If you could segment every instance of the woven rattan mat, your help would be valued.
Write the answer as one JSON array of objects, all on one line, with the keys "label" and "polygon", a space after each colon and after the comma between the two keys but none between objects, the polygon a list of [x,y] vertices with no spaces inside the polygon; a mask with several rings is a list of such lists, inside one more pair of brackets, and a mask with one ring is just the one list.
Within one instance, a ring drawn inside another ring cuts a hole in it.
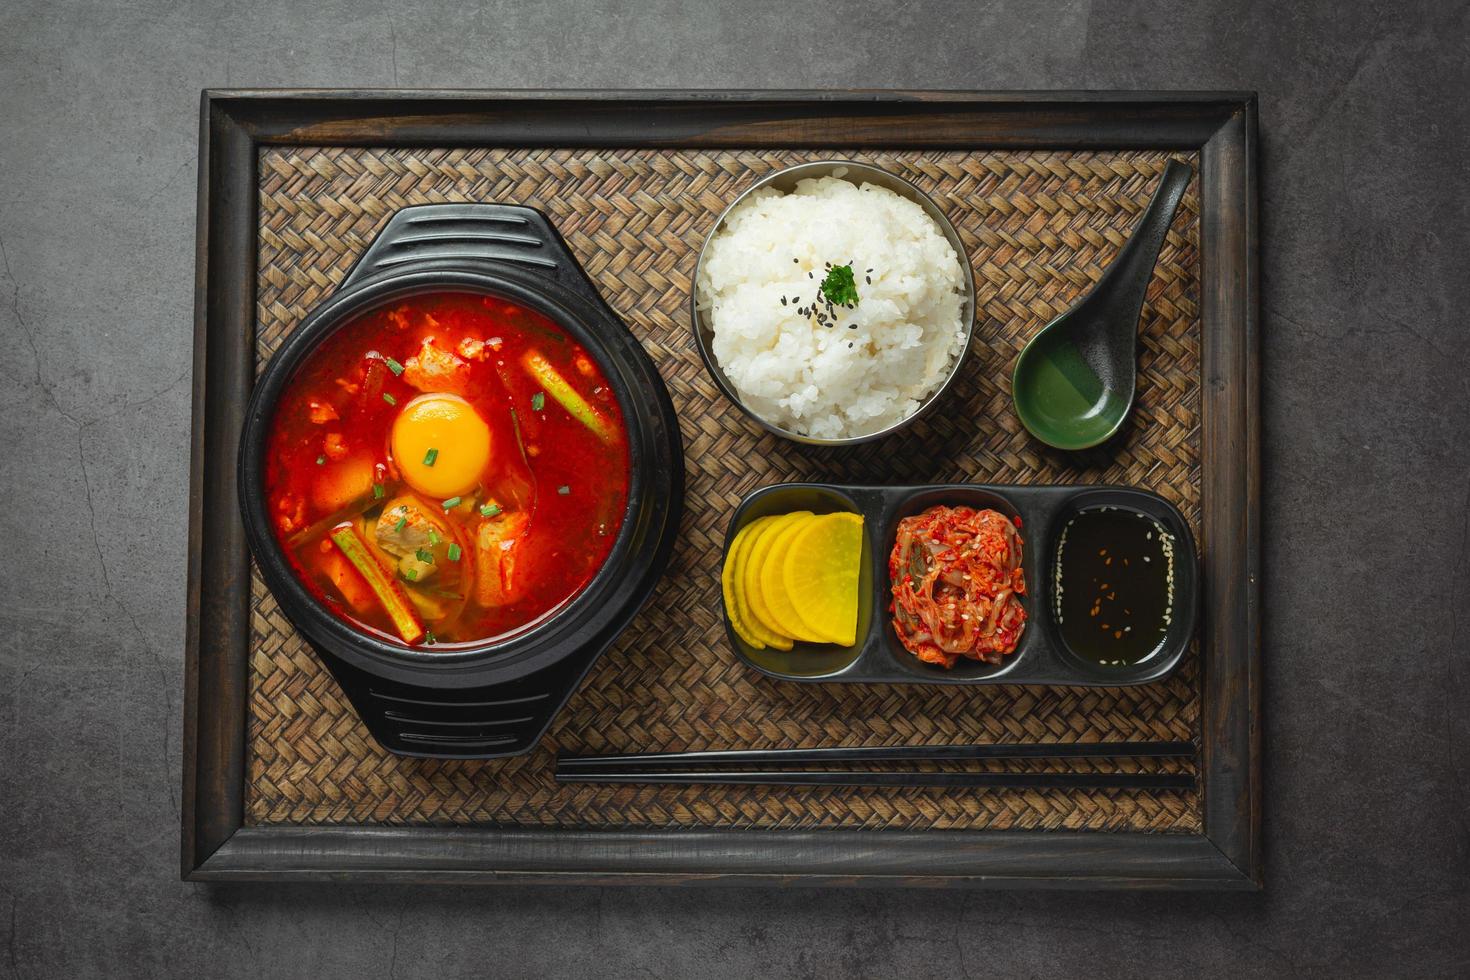
[{"label": "woven rattan mat", "polygon": [[408,204],[492,200],[535,205],[551,216],[590,275],[652,355],[677,405],[687,458],[687,509],[672,564],[652,602],[595,668],[533,755],[494,763],[397,759],[376,746],[324,668],[285,620],[257,576],[253,588],[246,822],[814,828],[1045,828],[1199,832],[1202,822],[1199,794],[1116,791],[977,792],[882,789],[812,790],[733,787],[558,787],[550,777],[554,753],[783,746],[1198,737],[1198,657],[1192,654],[1172,681],[1138,688],[892,687],[783,685],[737,663],[722,633],[717,565],[727,520],[742,494],[767,483],[808,478],[838,482],[1102,482],[1143,485],[1175,501],[1199,531],[1199,205],[1192,186],[1164,248],[1144,309],[1139,407],[1121,445],[1092,455],[1053,454],[1023,434],[1008,404],[1009,371],[1023,342],[1094,283],[1139,216],[1168,155],[1161,152],[885,152],[848,154],[900,172],[933,195],[960,230],[975,269],[979,303],[975,349],[945,409],[890,441],[840,453],[804,449],[763,434],[720,397],[694,352],[685,308],[694,256],[722,207],[759,173],[826,154],[817,151],[558,150],[271,148],[259,158],[258,356],[261,364],[312,307],[331,293],[390,214]]}]

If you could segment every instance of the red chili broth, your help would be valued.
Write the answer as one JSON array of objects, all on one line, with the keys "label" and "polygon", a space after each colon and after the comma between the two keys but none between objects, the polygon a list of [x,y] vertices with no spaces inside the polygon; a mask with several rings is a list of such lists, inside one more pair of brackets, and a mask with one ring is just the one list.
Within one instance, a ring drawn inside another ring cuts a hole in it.
[{"label": "red chili broth", "polygon": [[[381,603],[365,600],[365,583],[326,538],[337,510],[328,505],[332,486],[362,487],[370,465],[371,482],[383,488],[381,496],[358,496],[351,508],[362,512],[362,536],[368,539],[382,506],[408,495],[423,512],[447,524],[462,552],[457,562],[440,560],[436,577],[446,583],[458,575],[458,593],[463,611],[441,627],[425,617],[429,644],[474,642],[499,637],[538,621],[580,592],[605,562],[622,524],[629,486],[629,450],[622,412],[603,372],[580,344],[547,317],[499,298],[467,293],[433,293],[365,313],[337,331],[310,354],[279,399],[266,449],[265,492],[274,531],[301,583],[335,615],[361,630],[400,639]],[[392,369],[418,354],[426,340],[469,365],[462,394],[490,429],[492,452],[481,487],[450,513],[438,501],[418,496],[400,478],[390,450],[390,429],[403,406],[423,392]],[[524,516],[524,531],[514,539],[514,599],[482,608],[468,583],[477,566],[474,548],[480,522]],[[606,441],[570,414],[520,363],[523,353],[536,350],[608,422],[615,435]],[[399,587],[425,597],[431,587],[397,578]],[[465,356],[464,342],[485,344],[478,358]],[[487,519],[479,508],[493,503],[503,510]]]}]

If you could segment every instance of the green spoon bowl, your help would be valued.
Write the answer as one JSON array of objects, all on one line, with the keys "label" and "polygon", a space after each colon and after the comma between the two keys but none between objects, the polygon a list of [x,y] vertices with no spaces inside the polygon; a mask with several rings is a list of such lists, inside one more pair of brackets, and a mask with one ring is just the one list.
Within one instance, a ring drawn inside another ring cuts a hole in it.
[{"label": "green spoon bowl", "polygon": [[1168,230],[1194,172],[1188,164],[1171,159],[1150,204],[1115,260],[1088,294],[1036,334],[1019,355],[1012,376],[1012,397],[1019,420],[1035,438],[1063,451],[1092,448],[1112,438],[1124,424],[1134,407],[1137,376],[1138,325],[1147,288]]}]

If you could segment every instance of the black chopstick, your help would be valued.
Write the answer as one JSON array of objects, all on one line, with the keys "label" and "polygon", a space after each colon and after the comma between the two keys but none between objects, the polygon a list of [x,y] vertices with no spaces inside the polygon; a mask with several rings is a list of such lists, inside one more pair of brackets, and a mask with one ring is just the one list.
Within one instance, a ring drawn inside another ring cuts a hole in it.
[{"label": "black chopstick", "polygon": [[1162,790],[1186,790],[1195,788],[1195,779],[1191,774],[1167,773],[1066,772],[1062,773],[969,772],[880,772],[846,771],[827,772],[791,771],[735,772],[719,770],[700,770],[667,772],[581,771],[558,768],[554,776],[558,782],[820,786],[871,786],[1050,789],[1099,789],[1116,788]]},{"label": "black chopstick", "polygon": [[1138,741],[1134,742],[1035,743],[958,745],[802,748],[794,749],[730,750],[560,757],[557,762],[558,770],[579,772],[617,770],[630,767],[659,768],[690,764],[709,765],[817,765],[856,762],[883,762],[974,761],[1004,759],[1084,758],[1089,759],[1194,757],[1196,749],[1190,741]]}]

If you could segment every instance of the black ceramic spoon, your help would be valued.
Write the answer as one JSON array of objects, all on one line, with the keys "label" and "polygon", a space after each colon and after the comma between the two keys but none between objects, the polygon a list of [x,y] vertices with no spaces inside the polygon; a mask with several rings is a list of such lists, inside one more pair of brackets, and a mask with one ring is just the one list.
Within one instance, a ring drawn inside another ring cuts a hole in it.
[{"label": "black ceramic spoon", "polygon": [[1099,445],[1117,432],[1131,411],[1135,398],[1138,324],[1148,283],[1171,222],[1194,171],[1180,160],[1170,160],[1151,203],[1116,258],[1089,294],[1038,332],[1018,357],[1013,377],[1013,399],[1019,419],[1034,436],[1052,446],[1070,451]]}]

